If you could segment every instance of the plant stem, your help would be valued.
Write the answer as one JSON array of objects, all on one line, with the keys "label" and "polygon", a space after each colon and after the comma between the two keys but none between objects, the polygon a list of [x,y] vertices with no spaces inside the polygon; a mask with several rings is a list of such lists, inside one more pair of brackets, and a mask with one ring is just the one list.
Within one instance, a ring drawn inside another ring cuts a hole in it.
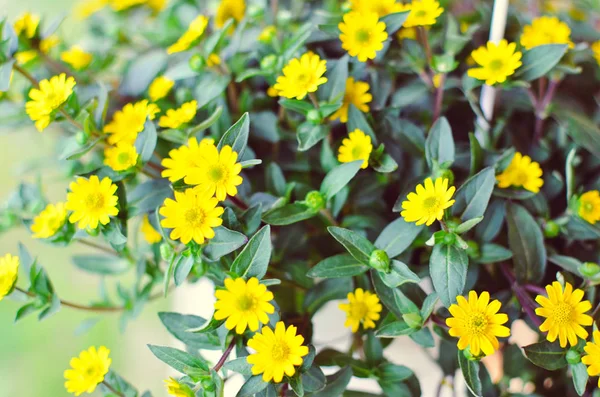
[{"label": "plant stem", "polygon": [[417,36],[419,41],[423,47],[423,48],[425,52],[428,65],[431,66],[432,56],[432,54],[428,39],[427,32],[423,26],[419,26],[418,28],[417,26]]},{"label": "plant stem", "polygon": [[287,393],[289,387],[287,383],[284,383],[281,388],[280,392],[280,396],[283,397],[285,397]]},{"label": "plant stem", "polygon": [[99,250],[104,252],[115,256],[120,257],[120,256],[117,252],[113,250],[108,247],[86,240],[80,239],[76,240],[74,240],[82,244]]},{"label": "plant stem", "polygon": [[540,295],[544,295],[546,294],[546,290],[543,288],[535,285],[529,284],[527,284],[523,286],[525,290]]},{"label": "plant stem", "polygon": [[247,204],[240,199],[234,196],[228,196],[228,198],[234,205],[243,210],[247,210],[249,207]]},{"label": "plant stem", "polygon": [[311,93],[308,94],[310,100],[315,108],[316,109],[318,110],[319,109],[319,105],[318,100],[315,94],[311,92]]},{"label": "plant stem", "polygon": [[214,371],[217,372],[221,369],[227,360],[231,352],[235,346],[236,344],[236,340],[234,336],[231,341],[227,348],[217,363],[213,368]]},{"label": "plant stem", "polygon": [[321,209],[319,213],[323,217],[333,226],[339,226],[339,224],[333,216],[331,212],[327,209]]},{"label": "plant stem", "polygon": [[538,327],[542,324],[540,320],[535,313],[534,305],[532,300],[523,288],[523,287],[518,284],[515,277],[506,263],[502,263],[500,267],[502,272],[509,282],[517,299],[528,316],[533,323]]},{"label": "plant stem", "polygon": [[442,107],[443,103],[444,87],[446,75],[442,73],[441,75],[440,73],[440,79],[438,87],[436,89],[436,94],[434,106],[434,111],[433,122],[437,121],[441,114]]},{"label": "plant stem", "polygon": [[124,397],[126,396],[122,393],[118,391],[114,388],[108,383],[104,380],[103,379],[102,384],[106,387],[114,394],[120,397]]}]

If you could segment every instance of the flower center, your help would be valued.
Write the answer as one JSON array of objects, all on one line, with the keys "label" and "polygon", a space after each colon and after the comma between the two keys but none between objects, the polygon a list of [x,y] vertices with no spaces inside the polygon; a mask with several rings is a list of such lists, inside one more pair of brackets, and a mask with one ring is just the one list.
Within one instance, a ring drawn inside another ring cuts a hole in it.
[{"label": "flower center", "polygon": [[48,93],[46,99],[46,100],[48,104],[53,110],[59,108],[63,102],[63,98],[60,94],[60,93],[53,90],[53,91]]},{"label": "flower center", "polygon": [[361,29],[356,32],[356,40],[360,43],[365,44],[369,42],[370,40],[371,35],[369,31],[365,29]]},{"label": "flower center", "polygon": [[193,227],[199,227],[204,223],[205,215],[204,211],[198,209],[192,208],[194,209],[189,209],[185,212],[184,216],[186,223]]},{"label": "flower center", "polygon": [[273,346],[271,354],[273,360],[278,362],[282,362],[287,360],[290,354],[290,349],[286,342],[284,341],[277,341]]},{"label": "flower center", "polygon": [[351,316],[356,319],[365,319],[368,312],[368,308],[367,305],[363,302],[356,302],[352,304],[351,311]]},{"label": "flower center", "polygon": [[501,59],[495,59],[490,62],[488,66],[491,69],[494,71],[498,71],[502,69],[504,64],[503,60]]},{"label": "flower center", "polygon": [[238,309],[241,311],[253,311],[256,307],[257,301],[255,297],[249,294],[245,294],[241,296],[240,296],[237,303],[238,305]]},{"label": "flower center", "polygon": [[214,183],[219,183],[225,180],[227,175],[227,171],[222,166],[218,165],[215,165],[208,169],[208,176],[210,180]]},{"label": "flower center", "polygon": [[554,319],[556,324],[560,326],[566,325],[572,322],[573,307],[569,303],[563,302],[555,306],[554,311]]},{"label": "flower center", "polygon": [[522,186],[527,182],[528,178],[528,176],[526,172],[520,171],[516,171],[513,176],[514,180],[514,185],[521,186]]},{"label": "flower center", "polygon": [[588,213],[592,213],[594,211],[594,207],[593,203],[589,202],[585,202],[583,205],[583,208],[584,212]]},{"label": "flower center", "polygon": [[309,74],[304,72],[297,75],[297,83],[300,84],[304,84],[308,83],[309,79]]},{"label": "flower center", "polygon": [[414,12],[414,17],[421,18],[426,17],[427,15],[427,11],[422,9]]},{"label": "flower center", "polygon": [[359,146],[355,146],[352,150],[352,157],[356,159],[360,159],[364,157],[364,152],[363,148]]},{"label": "flower center", "polygon": [[436,210],[439,205],[438,198],[435,196],[431,196],[423,200],[423,206],[426,210],[433,211],[431,210]]},{"label": "flower center", "polygon": [[92,210],[96,210],[100,209],[104,206],[105,202],[105,199],[103,194],[99,192],[94,192],[89,194],[88,194],[85,199],[85,204],[88,209]]},{"label": "flower center", "polygon": [[469,331],[473,334],[479,334],[484,333],[488,325],[488,320],[484,314],[485,313],[477,312],[472,314],[467,323],[467,327]]},{"label": "flower center", "polygon": [[97,366],[93,365],[91,365],[85,369],[85,373],[88,377],[93,378],[97,377],[99,375],[100,371],[100,370]]},{"label": "flower center", "polygon": [[121,164],[126,164],[128,163],[130,158],[129,153],[125,152],[121,152],[123,153],[119,153],[117,157],[117,161]]}]

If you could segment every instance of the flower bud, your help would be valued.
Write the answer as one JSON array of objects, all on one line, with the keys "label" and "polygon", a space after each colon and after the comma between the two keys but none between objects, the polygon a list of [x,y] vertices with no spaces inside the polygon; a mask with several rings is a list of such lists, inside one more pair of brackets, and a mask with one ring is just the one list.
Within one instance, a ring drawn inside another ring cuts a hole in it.
[{"label": "flower bud", "polygon": [[567,351],[566,357],[566,361],[570,364],[577,364],[581,361],[581,357],[580,353],[576,350],[572,348]]},{"label": "flower bud", "polygon": [[452,186],[454,182],[454,176],[453,172],[449,169],[442,169],[437,173],[437,177],[448,179],[448,182],[449,186]]},{"label": "flower bud", "polygon": [[560,232],[560,227],[556,222],[552,221],[549,221],[545,223],[544,228],[544,233],[545,237],[549,238],[553,238],[558,236]]},{"label": "flower bud", "polygon": [[83,131],[79,131],[76,135],[76,142],[81,145],[82,145],[86,144],[89,138],[89,136]]},{"label": "flower bud", "polygon": [[325,198],[320,192],[315,190],[316,191],[312,191],[307,194],[304,201],[306,205],[310,208],[315,212],[317,212],[325,207],[326,201],[325,203]]},{"label": "flower bud", "polygon": [[89,227],[86,230],[87,234],[93,237],[98,236],[99,234],[99,229],[98,227],[93,229]]},{"label": "flower bud", "polygon": [[161,257],[164,261],[169,262],[171,261],[174,255],[174,251],[172,247],[168,243],[164,242],[160,245],[160,251]]},{"label": "flower bud", "polygon": [[205,61],[203,57],[199,54],[195,54],[189,58],[189,65],[192,70],[196,72],[198,72],[202,71],[205,65]]},{"label": "flower bud", "polygon": [[598,264],[591,262],[585,262],[578,269],[580,273],[584,276],[589,278],[592,277],[596,276],[600,271],[600,267]]},{"label": "flower bud", "polygon": [[312,123],[315,124],[320,124],[322,120],[322,118],[319,110],[315,109],[310,109],[312,110],[309,110],[306,116],[307,120]]},{"label": "flower bud", "polygon": [[448,233],[446,234],[445,234],[443,239],[443,243],[447,245],[452,245],[456,241],[456,237],[454,233]]},{"label": "flower bud", "polygon": [[474,258],[478,258],[480,255],[480,249],[479,245],[476,241],[472,240],[468,240],[467,243],[468,247],[466,250],[469,257]]},{"label": "flower bud", "polygon": [[260,63],[260,66],[262,70],[270,70],[274,68],[277,63],[277,56],[273,54],[270,54],[263,58]]},{"label": "flower bud", "polygon": [[215,385],[211,378],[203,378],[201,381],[202,388],[206,391],[214,391],[215,389]]},{"label": "flower bud", "polygon": [[383,250],[376,249],[371,253],[369,261],[369,266],[376,270],[388,273],[390,270],[390,262],[388,254]]},{"label": "flower bud", "polygon": [[411,328],[416,329],[420,329],[422,326],[423,320],[419,313],[408,313],[401,316],[404,320]]}]

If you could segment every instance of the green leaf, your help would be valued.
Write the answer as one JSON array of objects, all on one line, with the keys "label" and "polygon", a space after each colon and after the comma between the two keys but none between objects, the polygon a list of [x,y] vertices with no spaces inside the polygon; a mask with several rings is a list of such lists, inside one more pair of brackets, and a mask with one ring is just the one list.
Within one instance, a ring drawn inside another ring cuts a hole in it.
[{"label": "green leaf", "polygon": [[452,210],[453,215],[459,216],[463,220],[467,220],[483,216],[488,205],[496,182],[494,167],[487,167],[469,179],[460,187],[456,193],[455,200]]},{"label": "green leaf", "polygon": [[600,158],[600,128],[595,121],[587,117],[581,113],[566,109],[556,109],[555,112],[559,120],[565,131],[577,145],[584,148],[593,154],[598,158]]},{"label": "green leaf", "polygon": [[327,278],[350,277],[359,275],[365,273],[369,268],[369,267],[359,262],[352,256],[348,254],[340,254],[325,259],[321,261],[308,271],[307,276],[314,278]]},{"label": "green leaf", "polygon": [[385,251],[391,259],[392,258],[398,256],[408,248],[423,229],[423,225],[418,226],[414,223],[406,222],[401,216],[385,227],[377,238],[374,244],[377,248]]},{"label": "green leaf", "polygon": [[76,138],[72,137],[67,140],[67,143],[64,147],[59,157],[60,160],[75,160],[81,158],[92,150],[100,140],[101,138],[91,139],[83,145],[77,142]]},{"label": "green leaf", "polygon": [[326,200],[330,199],[350,182],[350,181],[357,173],[360,169],[363,161],[360,160],[342,164],[329,171],[323,180],[319,191],[324,195]]},{"label": "green leaf", "polygon": [[364,346],[364,351],[366,359],[368,364],[373,365],[378,364],[383,361],[383,347],[381,341],[375,335],[373,331],[369,331],[366,335]]},{"label": "green leaf", "polygon": [[391,384],[395,384],[403,382],[408,379],[414,374],[412,370],[405,366],[387,362],[382,364],[378,367],[379,371],[379,382],[383,384],[389,383]]},{"label": "green leaf", "polygon": [[389,154],[385,153],[377,159],[369,159],[369,163],[375,171],[382,173],[390,173],[396,171],[398,168],[398,164]]},{"label": "green leaf", "polygon": [[129,270],[129,266],[128,262],[119,258],[106,256],[87,254],[82,255],[75,255],[72,259],[75,265],[79,268],[87,272],[104,275],[114,275],[121,274]]},{"label": "green leaf", "polygon": [[196,374],[200,371],[205,371],[208,373],[210,370],[207,362],[200,358],[201,357],[193,356],[186,352],[171,347],[152,345],[148,345],[149,348],[156,357],[171,367],[180,372],[186,374]]},{"label": "green leaf", "polygon": [[300,151],[305,151],[311,148],[327,136],[330,130],[323,125],[315,125],[309,122],[305,122],[299,126],[297,131],[298,149]]},{"label": "green leaf", "polygon": [[545,75],[555,66],[556,66],[569,47],[565,44],[547,44],[534,47],[524,52],[522,59],[522,65],[517,71],[515,75],[515,79],[530,81],[534,80]]},{"label": "green leaf", "polygon": [[263,390],[270,384],[262,380],[262,375],[257,375],[251,377],[246,381],[238,392],[236,397],[251,397]]},{"label": "green leaf", "polygon": [[469,176],[475,175],[480,168],[483,163],[484,157],[484,153],[481,147],[479,142],[473,133],[469,133],[470,151],[470,171]]},{"label": "green leaf", "polygon": [[334,66],[330,69],[328,67],[328,74],[327,76],[328,80],[323,87],[323,93],[329,93],[328,98],[328,102],[340,101],[343,99],[346,89],[346,81],[348,77],[348,66],[349,56],[345,55],[336,61]]},{"label": "green leaf", "polygon": [[208,245],[203,250],[203,254],[212,260],[216,260],[236,250],[248,241],[247,237],[240,233],[226,228],[222,226],[220,226],[215,229],[215,237],[209,240]]},{"label": "green leaf", "polygon": [[252,376],[252,365],[247,361],[247,357],[240,357],[233,360],[227,361],[223,366],[224,369],[230,370],[234,372],[239,373],[245,376]]},{"label": "green leaf", "polygon": [[284,50],[282,60],[286,64],[291,58],[295,56],[299,49],[301,48],[311,35],[315,25],[311,22],[307,22],[298,29],[290,39],[286,41],[286,46],[284,46]]},{"label": "green leaf", "polygon": [[458,353],[458,361],[466,384],[468,389],[472,395],[479,397],[483,397],[482,384],[479,375],[480,368],[479,367],[479,361],[475,361],[469,360],[464,356],[463,352],[459,350]]},{"label": "green leaf", "polygon": [[353,131],[356,129],[360,130],[371,137],[374,144],[376,138],[375,134],[373,130],[367,121],[363,112],[358,109],[354,104],[349,104],[348,114],[347,131]]},{"label": "green leaf", "polygon": [[574,274],[581,277],[584,276],[579,272],[579,268],[584,264],[576,258],[568,256],[560,255],[551,255],[548,259],[549,261]]},{"label": "green leaf", "polygon": [[542,280],[544,276],[546,267],[546,249],[542,232],[535,220],[527,210],[519,204],[508,202],[506,210],[506,217],[508,228],[508,237],[509,247],[513,254],[513,261],[517,280],[522,283],[531,282],[536,283]]},{"label": "green leaf", "polygon": [[[217,106],[213,112],[208,118],[196,125],[190,128],[187,132],[187,137],[195,136],[198,133],[207,129],[217,122],[222,114],[223,110],[223,106]],[[183,143],[188,143],[185,139]]]},{"label": "green leaf", "polygon": [[468,256],[465,250],[460,249],[453,245],[438,244],[434,246],[430,259],[429,266],[430,274],[434,288],[446,308],[455,302],[457,296],[462,295],[466,280],[468,264]]},{"label": "green leaf", "polygon": [[425,321],[427,320],[433,311],[437,302],[439,298],[435,292],[428,295],[423,303],[420,313],[422,319]]},{"label": "green leaf", "polygon": [[455,158],[455,146],[450,125],[445,117],[442,117],[437,120],[430,130],[425,143],[425,148],[427,163],[431,170],[435,161],[438,164],[453,163]]},{"label": "green leaf", "polygon": [[302,384],[305,392],[313,393],[322,390],[325,386],[327,380],[322,370],[318,366],[314,365],[309,368],[309,370],[301,375]]},{"label": "green leaf", "polygon": [[139,56],[133,58],[131,63],[127,67],[119,88],[119,93],[124,96],[130,96],[135,97],[139,96],[147,89],[154,78],[164,69],[167,64],[167,53],[162,49],[156,49]]},{"label": "green leaf", "polygon": [[304,388],[300,376],[295,376],[289,379],[289,385],[293,392],[299,397],[303,397],[304,395]]},{"label": "green leaf", "polygon": [[581,362],[573,365],[569,365],[573,379],[573,384],[576,391],[579,396],[582,396],[585,392],[587,384],[589,377],[586,365]]},{"label": "green leaf", "polygon": [[329,233],[339,242],[341,243],[352,256],[362,264],[369,265],[370,255],[376,248],[371,242],[361,235],[353,231],[346,229],[332,226],[328,228]]},{"label": "green leaf", "polygon": [[340,397],[345,392],[346,388],[352,377],[352,371],[350,367],[345,367],[333,375],[327,376],[327,380],[325,388],[315,393],[311,394],[311,397]]},{"label": "green leaf", "polygon": [[460,234],[466,233],[478,224],[483,220],[483,216],[473,218],[466,221],[457,226],[454,230],[455,233]]},{"label": "green leaf", "polygon": [[323,305],[329,301],[337,299],[345,299],[348,293],[352,291],[352,280],[349,278],[333,278],[331,279],[327,279],[317,284],[306,292],[305,298],[303,304],[304,310],[309,313],[314,313],[320,309]]},{"label": "green leaf", "polygon": [[287,99],[283,98],[279,100],[279,103],[283,108],[297,112],[301,114],[306,115],[310,111],[314,109],[313,105],[303,100]]},{"label": "green leaf", "polygon": [[288,225],[314,217],[318,213],[304,204],[300,203],[293,203],[269,211],[263,214],[263,221],[271,225],[280,226]]},{"label": "green leaf", "polygon": [[275,162],[271,162],[265,169],[266,174],[265,181],[267,185],[267,190],[280,197],[285,196],[286,190],[286,180],[282,170],[280,166]]},{"label": "green leaf", "polygon": [[561,348],[558,343],[551,343],[547,341],[545,341],[522,347],[526,356],[533,364],[551,371],[563,368],[567,366],[566,356],[567,350],[566,348]]},{"label": "green leaf", "polygon": [[156,128],[153,122],[147,119],[144,126],[144,130],[140,133],[139,133],[135,142],[135,146],[136,150],[139,155],[141,162],[145,163],[151,158],[156,147],[157,141],[157,133]]},{"label": "green leaf", "polygon": [[410,12],[411,11],[401,11],[403,12],[398,12],[385,15],[380,20],[386,24],[386,30],[389,36],[393,34],[402,27],[406,20]]},{"label": "green leaf", "polygon": [[193,315],[184,315],[172,312],[159,312],[158,315],[162,323],[169,332],[173,336],[191,348],[196,349],[202,349],[213,350],[220,349],[220,344],[217,336],[213,333],[192,333],[187,331],[190,329],[196,329],[202,327],[208,321],[201,317]]},{"label": "green leaf", "polygon": [[9,90],[10,83],[13,67],[14,61],[16,60],[12,59],[0,64],[0,92],[5,92]]},{"label": "green leaf", "polygon": [[217,147],[220,151],[226,144],[230,146],[234,152],[238,153],[238,161],[242,158],[248,142],[250,122],[248,113],[246,111],[242,116],[235,124],[228,129],[219,142]]},{"label": "green leaf", "polygon": [[384,283],[389,287],[394,288],[398,287],[406,283],[419,283],[420,279],[414,272],[410,270],[406,264],[397,260],[391,260],[391,268],[389,273],[379,272],[379,275]]},{"label": "green leaf", "polygon": [[128,192],[127,198],[129,215],[134,216],[142,214],[146,214],[153,211],[164,203],[165,199],[172,196],[172,188],[168,180],[164,179],[159,179],[157,180],[151,180],[137,185],[132,191]]},{"label": "green leaf", "polygon": [[174,277],[174,281],[176,286],[180,286],[187,278],[194,264],[194,257],[189,252],[188,255],[180,255],[174,265],[174,272],[173,270]]},{"label": "green leaf", "polygon": [[196,87],[194,91],[194,97],[198,103],[198,109],[201,109],[223,94],[231,80],[230,76],[209,72],[201,75],[196,83]]},{"label": "green leaf", "polygon": [[231,266],[230,271],[246,279],[253,277],[260,279],[266,274],[271,255],[272,248],[271,239],[270,226],[266,225],[257,232],[248,242],[240,254],[235,259]]},{"label": "green leaf", "polygon": [[493,243],[486,243],[481,246],[480,255],[477,261],[484,264],[488,264],[506,261],[513,257],[513,252],[504,247]]},{"label": "green leaf", "polygon": [[411,327],[403,320],[399,320],[385,325],[376,331],[375,335],[380,338],[392,338],[400,336],[409,335],[417,331],[417,330]]}]

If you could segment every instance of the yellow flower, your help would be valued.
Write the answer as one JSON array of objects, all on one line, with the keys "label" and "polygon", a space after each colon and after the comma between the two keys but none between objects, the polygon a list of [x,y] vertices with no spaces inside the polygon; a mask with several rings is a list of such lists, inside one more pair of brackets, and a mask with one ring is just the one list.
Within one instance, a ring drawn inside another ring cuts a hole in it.
[{"label": "yellow flower", "polygon": [[215,25],[219,28],[223,27],[229,19],[233,19],[236,23],[240,22],[243,18],[245,13],[246,7],[245,0],[221,0],[215,16]]},{"label": "yellow flower", "polygon": [[267,95],[274,98],[279,96],[279,91],[273,87],[269,87],[267,90]]},{"label": "yellow flower", "polygon": [[[598,376],[600,373],[600,331],[595,330],[593,333],[593,341],[588,341],[585,345],[584,350],[586,354],[581,358],[581,362],[587,366],[587,371],[589,376]],[[598,383],[600,388],[600,377]]]},{"label": "yellow flower", "polygon": [[109,0],[112,7],[115,11],[122,11],[135,6],[140,5],[146,2],[148,0]]},{"label": "yellow flower", "polygon": [[434,25],[438,17],[442,14],[444,10],[436,0],[413,0],[410,5],[406,5],[406,9],[410,9],[410,12],[403,26],[405,28]]},{"label": "yellow flower", "polygon": [[322,76],[326,70],[326,61],[321,59],[318,55],[310,52],[304,54],[299,58],[295,58],[289,61],[287,65],[283,68],[283,76],[278,77],[276,83],[273,87],[281,96],[288,98],[294,98],[301,100],[309,93],[315,92],[320,84],[324,84],[328,79]]},{"label": "yellow flower", "polygon": [[507,77],[513,75],[515,71],[522,65],[521,59],[522,53],[516,50],[516,43],[509,43],[503,39],[497,45],[492,42],[488,42],[486,46],[482,46],[478,48],[471,53],[472,58],[480,67],[468,69],[468,76],[472,77],[479,80],[485,80],[486,85],[493,85],[497,83],[502,83],[506,81]]},{"label": "yellow flower", "polygon": [[153,120],[155,116],[160,110],[155,104],[149,104],[147,100],[143,100],[133,104],[127,104],[120,110],[114,113],[112,121],[104,126],[104,132],[112,135],[108,137],[109,144],[115,144],[119,142],[134,144],[138,134],[144,129],[144,125],[147,119]]},{"label": "yellow flower", "polygon": [[523,156],[521,153],[517,152],[513,157],[511,162],[507,168],[499,175],[496,176],[499,188],[506,188],[511,186],[518,187],[522,187],[531,192],[538,193],[543,184],[542,171],[538,163],[531,160],[530,156]]},{"label": "yellow flower", "polygon": [[105,148],[104,155],[105,155],[104,164],[108,166],[115,171],[125,171],[137,164],[138,157],[138,153],[133,145],[125,142],[120,142],[113,146],[109,146]]},{"label": "yellow flower", "polygon": [[520,42],[525,49],[530,49],[534,47],[546,44],[568,44],[569,48],[573,48],[574,44],[570,39],[571,30],[567,24],[560,21],[557,17],[543,16],[533,19],[531,24],[524,27]]},{"label": "yellow flower", "polygon": [[257,375],[262,374],[263,381],[268,382],[272,380],[276,383],[282,382],[284,374],[290,377],[294,375],[296,370],[295,366],[300,366],[303,362],[303,357],[307,355],[309,351],[308,347],[303,345],[305,339],[300,335],[296,335],[297,330],[295,326],[286,327],[282,321],[277,323],[274,331],[268,327],[263,327],[261,332],[257,333],[248,342],[248,346],[256,351],[256,352],[247,356],[247,362],[253,365],[251,370],[253,375]]},{"label": "yellow flower", "polygon": [[206,191],[210,196],[214,196],[220,201],[225,200],[226,196],[235,196],[237,193],[237,188],[243,181],[242,177],[238,174],[243,170],[241,164],[237,162],[238,154],[229,145],[225,145],[220,151],[214,144],[210,145],[200,145],[200,157],[196,167],[191,169],[183,181],[190,185],[197,185],[196,190],[201,191]]},{"label": "yellow flower", "polygon": [[221,64],[221,59],[217,54],[213,53],[209,55],[206,60],[206,63],[208,67],[212,67],[217,66]]},{"label": "yellow flower", "polygon": [[460,338],[457,345],[460,350],[465,350],[469,345],[471,353],[475,356],[486,355],[492,355],[499,347],[499,343],[497,337],[508,337],[510,334],[510,328],[502,325],[508,321],[508,317],[505,313],[497,313],[501,307],[500,301],[496,300],[490,301],[490,295],[487,291],[483,291],[478,297],[476,291],[470,291],[468,301],[462,296],[456,296],[457,304],[453,304],[448,308],[452,316],[446,319],[446,324],[450,327],[449,332],[451,336]]},{"label": "yellow flower", "polygon": [[148,215],[144,215],[141,226],[141,230],[145,240],[149,244],[154,244],[162,240],[162,235],[157,231],[154,228],[149,221]]},{"label": "yellow flower", "polygon": [[405,39],[409,40],[416,40],[417,38],[417,31],[415,27],[411,28],[407,28],[403,27],[403,28],[399,29],[396,35],[399,41]]},{"label": "yellow flower", "polygon": [[593,224],[600,220],[600,194],[598,190],[591,190],[581,195],[578,201],[579,203],[578,214],[581,218],[590,223]]},{"label": "yellow flower", "polygon": [[169,395],[177,397],[195,397],[193,392],[188,385],[179,382],[172,377],[164,381]]},{"label": "yellow flower", "polygon": [[170,238],[174,240],[179,240],[184,244],[189,243],[192,239],[199,244],[203,244],[205,240],[213,238],[215,234],[213,229],[221,225],[222,221],[221,216],[224,212],[223,208],[218,206],[218,200],[205,191],[199,192],[193,189],[188,189],[183,192],[175,191],[175,200],[167,198],[158,212],[165,218],[161,221],[161,226],[173,229],[170,234]]},{"label": "yellow flower", "polygon": [[76,83],[73,77],[67,78],[65,73],[57,76],[53,76],[50,80],[43,80],[39,82],[39,88],[32,88],[29,93],[29,97],[31,100],[26,103],[26,112],[35,123],[36,128],[41,132],[48,126],[55,111],[59,109],[67,100],[73,92],[73,88]]},{"label": "yellow flower", "polygon": [[349,77],[346,81],[346,87],[342,105],[331,117],[331,121],[339,118],[342,123],[346,123],[348,119],[348,115],[349,105],[352,104],[362,112],[369,112],[369,107],[368,103],[372,101],[372,95],[368,92],[370,88],[369,84],[365,82],[357,81],[352,77]]},{"label": "yellow flower", "polygon": [[382,310],[382,306],[377,295],[368,291],[364,291],[362,288],[358,288],[353,292],[349,292],[347,296],[348,303],[340,303],[338,307],[346,313],[346,320],[344,326],[351,327],[352,332],[356,333],[358,330],[361,323],[362,323],[364,329],[375,328],[375,321],[380,320],[380,313]]},{"label": "yellow flower", "polygon": [[369,157],[373,148],[370,136],[365,134],[364,132],[356,128],[353,132],[350,132],[348,138],[344,138],[338,152],[338,161],[345,163],[352,162],[358,160],[363,160],[361,167],[363,169],[367,168]]},{"label": "yellow flower", "polygon": [[592,307],[591,303],[587,300],[581,301],[584,295],[584,291],[580,289],[574,289],[570,283],[565,283],[564,292],[560,283],[556,281],[545,287],[547,292],[548,297],[538,295],[535,300],[542,307],[536,308],[535,313],[539,316],[547,318],[539,327],[540,331],[547,332],[547,340],[553,342],[559,337],[560,345],[563,348],[567,346],[567,339],[571,346],[575,346],[578,341],[578,336],[585,340],[589,334],[582,326],[592,325],[593,321],[592,317],[586,314]]},{"label": "yellow flower", "polygon": [[85,19],[104,8],[111,0],[85,0],[79,3],[75,9],[75,13],[78,18],[82,20]]},{"label": "yellow flower", "polygon": [[92,54],[85,51],[78,45],[74,45],[69,50],[61,52],[61,60],[66,63],[70,65],[74,70],[80,70],[86,68],[91,62],[93,57]]},{"label": "yellow flower", "polygon": [[24,50],[26,51],[21,51],[14,54],[14,57],[17,63],[21,65],[27,64],[36,58],[38,54],[36,50]]},{"label": "yellow flower", "polygon": [[441,83],[442,74],[440,73],[436,73],[433,77],[432,79],[432,83],[434,87],[435,88],[439,88]]},{"label": "yellow flower", "polygon": [[199,15],[191,22],[186,32],[172,45],[167,49],[167,53],[170,54],[176,53],[188,50],[202,35],[204,32],[208,23],[208,18],[202,15]]},{"label": "yellow flower", "polygon": [[60,41],[60,40],[58,36],[59,35],[53,34],[41,40],[39,46],[40,50],[44,53],[46,53],[50,52],[50,50],[58,45]]},{"label": "yellow flower", "polygon": [[171,109],[167,110],[166,115],[162,116],[159,121],[159,126],[166,128],[176,129],[180,127],[185,124],[189,123],[195,117],[197,109],[197,101],[193,100],[192,101],[182,104],[180,108],[176,109]]},{"label": "yellow flower", "polygon": [[428,226],[437,220],[441,220],[444,215],[444,210],[450,207],[454,204],[455,200],[451,199],[455,191],[455,186],[448,188],[448,179],[439,177],[433,182],[431,178],[428,178],[424,181],[424,185],[419,184],[416,188],[416,192],[409,193],[406,200],[402,203],[403,210],[400,215],[408,222],[414,222],[418,225],[426,224]]},{"label": "yellow flower", "polygon": [[0,258],[0,301],[6,296],[11,293],[17,280],[18,276],[19,261],[19,257],[7,254]]},{"label": "yellow flower", "polygon": [[351,7],[352,11],[354,11],[365,14],[374,12],[377,13],[379,18],[380,18],[389,14],[403,11],[407,8],[401,3],[396,2],[396,0],[350,0]]},{"label": "yellow flower", "polygon": [[79,177],[76,181],[71,183],[69,187],[71,191],[67,195],[66,210],[73,211],[69,218],[69,223],[77,223],[77,227],[81,229],[88,227],[95,229],[99,223],[104,225],[108,224],[110,220],[109,216],[116,216],[118,213],[117,205],[118,199],[116,195],[117,186],[113,184],[110,178],[106,177],[100,181],[97,175],[93,175],[88,179]]},{"label": "yellow flower", "polygon": [[75,357],[70,360],[70,369],[64,370],[64,376],[66,380],[65,385],[67,392],[72,393],[77,396],[83,393],[93,393],[99,383],[103,382],[105,376],[108,372],[112,361],[109,357],[110,350],[103,346],[97,348],[92,346],[87,350],[82,351],[78,357]]},{"label": "yellow flower", "polygon": [[166,168],[162,171],[161,176],[167,178],[172,182],[175,182],[188,176],[190,170],[200,165],[199,161],[201,152],[199,148],[207,145],[214,146],[214,140],[211,138],[203,138],[199,145],[196,139],[196,137],[189,138],[187,146],[183,145],[176,149],[172,149],[169,153],[169,157],[162,160],[161,164]]},{"label": "yellow flower", "polygon": [[259,36],[259,41],[266,43],[270,42],[272,40],[276,33],[276,27],[273,25],[269,25],[262,30]]},{"label": "yellow flower", "polygon": [[34,238],[49,238],[55,235],[60,228],[64,225],[67,217],[67,211],[65,207],[65,203],[60,202],[55,204],[48,204],[33,220],[31,228]]},{"label": "yellow flower", "polygon": [[40,16],[26,12],[17,18],[14,24],[14,30],[18,37],[22,35],[28,38],[32,38],[34,37],[40,21]]},{"label": "yellow flower", "polygon": [[379,20],[377,13],[365,13],[351,12],[343,15],[343,22],[339,23],[338,27],[341,32],[339,37],[342,43],[342,48],[348,51],[351,56],[357,57],[359,61],[365,62],[369,59],[375,59],[377,51],[383,49],[383,44],[388,36],[385,23]]},{"label": "yellow flower", "polygon": [[159,76],[154,79],[151,83],[148,90],[148,94],[151,101],[155,102],[163,98],[170,92],[174,85],[174,81],[164,76]]},{"label": "yellow flower", "polygon": [[165,8],[168,1],[169,0],[146,0],[146,4],[156,13],[160,12],[161,11]]},{"label": "yellow flower", "polygon": [[600,65],[600,41],[597,41],[591,45],[591,48],[593,52],[594,57],[599,65]]},{"label": "yellow flower", "polygon": [[265,324],[269,322],[268,314],[274,313],[275,308],[270,302],[274,297],[272,292],[268,291],[265,285],[259,283],[258,279],[253,277],[246,281],[242,277],[234,279],[230,278],[224,279],[225,289],[218,289],[215,293],[217,300],[214,305],[215,311],[214,316],[215,320],[221,320],[228,319],[225,323],[226,328],[230,330],[235,328],[236,334],[243,334],[247,327],[254,332],[258,330],[260,323]]}]

